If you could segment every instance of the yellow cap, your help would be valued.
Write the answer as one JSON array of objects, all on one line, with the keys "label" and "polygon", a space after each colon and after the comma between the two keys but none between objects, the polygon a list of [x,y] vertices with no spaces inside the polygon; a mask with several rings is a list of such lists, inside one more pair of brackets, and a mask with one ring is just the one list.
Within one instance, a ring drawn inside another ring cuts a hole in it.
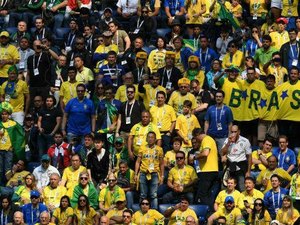
[{"label": "yellow cap", "polygon": [[198,65],[199,67],[200,61],[199,63],[199,58],[197,56],[191,55],[188,59],[189,64],[191,62],[196,62]]},{"label": "yellow cap", "polygon": [[7,31],[3,31],[0,33],[0,37],[5,36],[5,37],[9,37],[9,33]]},{"label": "yellow cap", "polygon": [[143,51],[139,51],[136,55],[136,58],[145,59],[147,59],[147,53]]},{"label": "yellow cap", "polygon": [[175,59],[176,55],[176,53],[171,51],[166,51],[165,57],[168,58],[170,57],[171,58]]},{"label": "yellow cap", "polygon": [[189,85],[190,85],[190,80],[187,78],[182,78],[178,80],[178,85],[184,84]]}]

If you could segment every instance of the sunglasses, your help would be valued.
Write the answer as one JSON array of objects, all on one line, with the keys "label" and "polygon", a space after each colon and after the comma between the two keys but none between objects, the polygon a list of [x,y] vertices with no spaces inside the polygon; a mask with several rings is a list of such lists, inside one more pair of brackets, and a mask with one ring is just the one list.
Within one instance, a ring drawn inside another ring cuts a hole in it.
[{"label": "sunglasses", "polygon": [[88,180],[88,178],[86,177],[80,177],[80,180]]},{"label": "sunglasses", "polygon": [[235,48],[237,46],[234,45],[232,45],[228,47],[232,48]]},{"label": "sunglasses", "polygon": [[35,196],[31,196],[31,199],[38,199],[40,197]]},{"label": "sunglasses", "polygon": [[254,203],[254,206],[262,206],[262,203]]},{"label": "sunglasses", "polygon": [[149,205],[149,203],[147,202],[142,202],[141,205]]},{"label": "sunglasses", "polygon": [[180,160],[184,159],[184,157],[176,157],[176,160]]},{"label": "sunglasses", "polygon": [[108,182],[115,182],[117,180],[115,179],[109,179]]},{"label": "sunglasses", "polygon": [[84,199],[80,199],[79,202],[86,202],[86,200]]}]

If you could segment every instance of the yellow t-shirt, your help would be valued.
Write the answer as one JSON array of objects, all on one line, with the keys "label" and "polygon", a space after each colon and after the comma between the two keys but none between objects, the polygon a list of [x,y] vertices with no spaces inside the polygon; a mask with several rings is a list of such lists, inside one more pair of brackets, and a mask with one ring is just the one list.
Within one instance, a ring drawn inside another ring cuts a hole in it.
[{"label": "yellow t-shirt", "polygon": [[222,64],[223,69],[226,69],[230,67],[231,66],[235,66],[241,69],[241,71],[244,67],[244,53],[239,50],[237,50],[233,55],[231,58],[229,53],[226,53],[226,54],[223,59]]},{"label": "yellow t-shirt", "polygon": [[79,174],[82,172],[86,171],[86,167],[82,166],[80,166],[75,172],[74,169],[71,167],[73,166],[70,166],[65,169],[63,173],[62,180],[64,180],[66,181],[67,195],[72,198],[73,192],[74,187],[78,184],[79,178]]},{"label": "yellow t-shirt", "polygon": [[185,69],[182,63],[181,58],[181,51],[176,51],[175,54],[175,64],[174,62],[175,67],[179,69],[181,73],[184,73]]},{"label": "yellow t-shirt", "polygon": [[89,81],[93,81],[94,80],[94,76],[92,71],[88,68],[87,67],[83,67],[83,70],[80,72],[81,71],[77,71],[76,79],[79,83],[88,84]]},{"label": "yellow t-shirt", "polygon": [[[168,177],[168,181],[172,183],[174,185],[185,185],[190,183],[191,182],[196,180],[197,179],[197,175],[193,167],[189,166],[190,165],[186,165],[182,168],[178,168],[178,166],[173,167],[169,172]],[[186,189],[185,188],[184,192],[193,191],[193,187],[190,188]],[[198,217],[193,217],[196,218]]]},{"label": "yellow t-shirt", "polygon": [[248,222],[251,224],[267,225],[269,225],[271,221],[272,220],[268,211],[266,210],[265,209],[264,217],[261,219],[259,219],[259,214],[255,215],[255,219],[253,222],[252,218],[252,214],[251,212],[248,218]]},{"label": "yellow t-shirt", "polygon": [[284,17],[298,17],[298,9],[297,11],[298,3],[300,1],[296,0],[291,1],[287,0],[282,0],[282,10],[281,15]]},{"label": "yellow t-shirt", "polygon": [[22,80],[17,80],[19,81],[15,84],[14,93],[10,95],[5,93],[5,89],[7,85],[8,82],[7,81],[3,83],[0,90],[1,90],[1,95],[4,95],[4,97],[6,101],[8,100],[10,104],[11,104],[13,108],[13,112],[20,112],[24,111],[25,96],[23,95],[28,94],[29,94],[29,90],[27,84],[27,83]]},{"label": "yellow t-shirt", "polygon": [[163,159],[163,151],[161,147],[156,145],[153,146],[153,148],[149,148],[147,144],[146,146],[141,146],[138,155],[141,159],[140,172],[146,173],[148,173],[146,174],[155,172],[159,173],[160,171],[160,160]]},{"label": "yellow t-shirt", "polygon": [[166,50],[164,49],[161,51],[157,50],[159,49],[155,49],[151,51],[148,58],[148,66],[150,69],[151,73],[153,73],[157,72],[157,70],[165,66],[165,56]]},{"label": "yellow t-shirt", "polygon": [[[195,80],[196,78],[199,82],[199,86],[202,88],[204,84],[205,78],[205,71],[201,70],[199,70],[197,75],[195,76]],[[185,72],[184,74],[184,78],[185,77],[191,80],[191,78],[189,78],[187,72]]]},{"label": "yellow t-shirt", "polygon": [[173,150],[169,150],[169,152],[168,150],[164,156],[164,161],[166,167],[167,165],[170,164],[176,165],[176,152]]},{"label": "yellow t-shirt", "polygon": [[271,45],[275,47],[275,48],[279,50],[282,46],[284,44],[288,42],[289,42],[289,36],[287,31],[282,31],[284,32],[280,33],[276,31],[274,31],[269,34],[272,40],[272,44]]},{"label": "yellow t-shirt", "polygon": [[113,189],[114,190],[110,191],[109,187],[107,187],[101,190],[99,196],[98,201],[100,202],[104,202],[104,206],[105,208],[109,208],[111,205],[115,204],[117,199],[121,198],[126,199],[125,193],[123,189],[120,187],[116,185]]},{"label": "yellow t-shirt", "polygon": [[11,120],[6,121],[8,122],[2,122],[4,129],[3,128],[4,133],[1,137],[0,135],[0,150],[11,151],[12,149],[12,145],[11,140],[7,131],[7,128],[11,127],[16,126],[16,122]]},{"label": "yellow t-shirt", "polygon": [[218,204],[218,211],[225,208],[224,205],[225,199],[227,196],[231,196],[235,199],[234,200],[236,207],[241,208],[243,207],[241,206],[239,206],[239,198],[241,197],[241,193],[237,190],[235,190],[230,194],[227,193],[227,190],[222,190],[217,196],[215,202],[216,203]]},{"label": "yellow t-shirt", "polygon": [[175,122],[176,120],[176,114],[174,108],[166,104],[165,103],[163,107],[154,106],[150,108],[151,119],[152,123],[157,125],[158,129],[162,132],[170,131],[171,126],[172,122]]},{"label": "yellow t-shirt", "polygon": [[[116,94],[115,95],[115,99],[120,100],[118,101],[124,102],[128,100],[127,98],[126,87],[128,86],[124,85],[121,85],[117,90]],[[135,99],[138,100],[139,98],[138,89],[138,85],[134,84],[136,92],[135,90]]]},{"label": "yellow t-shirt", "polygon": [[275,87],[277,87],[277,86],[282,84],[283,82],[284,84],[284,76],[289,74],[288,73],[288,72],[286,68],[281,66],[279,67],[274,67],[274,65],[270,65],[267,70],[267,74],[273,74],[275,77]]},{"label": "yellow t-shirt", "polygon": [[127,208],[122,209],[124,210],[119,210],[116,208],[109,210],[106,215],[109,219],[110,218],[114,216],[119,216],[120,218],[123,214],[123,211]]},{"label": "yellow t-shirt", "polygon": [[[23,179],[24,178],[29,174],[30,174],[30,172],[25,170],[24,171],[18,172],[15,173],[9,180],[6,185],[7,186],[9,186],[12,181],[13,183]],[[11,173],[11,170],[7,172],[7,173]]]},{"label": "yellow t-shirt", "polygon": [[192,103],[192,110],[193,110],[197,107],[197,103],[196,99],[194,95],[190,93],[185,94],[187,95],[182,96],[179,91],[174,91],[171,95],[170,100],[169,98],[168,104],[173,107],[177,115],[178,116],[182,114],[183,112],[183,102],[186,100],[190,100]]},{"label": "yellow t-shirt", "polygon": [[95,224],[93,219],[96,215],[97,214],[95,210],[91,207],[90,206],[89,213],[87,214],[84,213],[76,207],[74,210],[74,215],[77,219],[78,220],[78,224],[91,225]]},{"label": "yellow t-shirt", "polygon": [[76,81],[75,83],[71,83],[68,81],[64,82],[63,82],[60,89],[60,96],[63,97],[63,101],[65,105],[73,98],[76,98],[77,96],[76,88],[79,83],[80,85],[80,82]]},{"label": "yellow t-shirt", "polygon": [[[16,64],[20,59],[20,55],[17,49],[14,45],[9,44],[5,47],[0,46],[0,60],[15,60]],[[8,69],[14,64],[6,64],[1,68],[0,69],[0,77],[7,78],[8,76]]]},{"label": "yellow t-shirt", "polygon": [[[257,159],[260,160],[260,158],[258,154],[258,151],[253,151],[252,153],[252,157],[253,159]],[[268,157],[272,155],[272,152],[264,153],[262,151],[262,155],[267,159]],[[257,165],[259,166],[258,167],[260,170],[261,171],[265,170],[267,168],[261,163]],[[255,168],[254,163],[251,168],[251,170],[254,170]]]},{"label": "yellow t-shirt", "polygon": [[140,210],[134,213],[132,218],[132,222],[138,225],[150,225],[157,224],[158,220],[159,221],[163,222],[164,218],[164,216],[156,210],[154,209],[149,209],[147,213],[143,214]]},{"label": "yellow t-shirt", "polygon": [[183,137],[189,139],[188,144],[185,144],[183,141],[182,146],[183,148],[192,147],[191,138],[192,140],[192,131],[196,128],[200,128],[200,125],[198,120],[196,116],[192,114],[188,117],[185,115],[179,115],[176,121],[175,129],[179,131],[180,131],[183,136]]},{"label": "yellow t-shirt", "polygon": [[239,208],[234,208],[230,213],[226,212],[226,209],[224,208],[219,208],[214,214],[215,217],[217,218],[221,216],[224,216],[226,219],[226,225],[233,225],[237,224],[237,219],[238,217],[242,217],[242,216],[241,212]]},{"label": "yellow t-shirt", "polygon": [[[30,203],[31,199],[30,201],[30,194],[31,190],[27,189],[24,185],[20,186],[19,185],[18,189],[15,190],[15,194],[19,196],[20,198],[18,202],[16,202],[17,205],[22,206],[25,204]],[[22,199],[24,200],[21,200]]]},{"label": "yellow t-shirt", "polygon": [[273,174],[277,174],[278,175],[282,178],[288,181],[291,181],[291,177],[289,173],[287,173],[284,169],[280,168],[277,168],[273,171],[268,170],[270,169],[266,169],[260,172],[256,180],[257,184],[262,184],[263,179],[267,179],[267,187],[262,191],[264,194],[269,190],[272,188],[270,180],[270,178]]},{"label": "yellow t-shirt", "polygon": [[143,86],[145,90],[145,93],[140,93],[140,95],[143,99],[143,103],[144,103],[146,109],[149,110],[152,106],[157,105],[156,95],[158,91],[162,91],[166,93],[166,89],[160,85],[159,85],[155,88],[153,88],[150,84],[146,84]]},{"label": "yellow t-shirt", "polygon": [[293,212],[292,216],[289,216],[287,211],[283,211],[283,209],[279,209],[276,215],[276,220],[278,220],[281,224],[290,225],[294,224],[294,222],[298,219],[299,215],[299,214],[298,210],[294,208],[293,211]]},{"label": "yellow t-shirt", "polygon": [[211,136],[206,135],[203,139],[200,146],[200,152],[206,149],[209,149],[209,155],[205,158],[199,159],[199,163],[201,172],[217,172],[218,170],[218,152],[217,148],[216,143],[213,138],[209,137]]},{"label": "yellow t-shirt", "polygon": [[204,8],[206,4],[205,0],[199,0],[195,1],[191,0],[187,0],[186,2],[185,0],[185,5],[187,8],[187,1],[190,1],[190,5],[189,6],[186,10],[187,10],[187,15],[190,17],[186,20],[186,24],[202,24],[203,22],[203,18],[202,16],[194,17],[194,15],[199,13],[203,6]]},{"label": "yellow t-shirt", "polygon": [[265,0],[250,0],[250,12],[251,16],[257,15],[259,17],[266,15],[268,13],[267,6],[265,2]]},{"label": "yellow t-shirt", "polygon": [[59,207],[60,203],[60,201],[61,197],[65,195],[67,191],[65,187],[61,186],[56,187],[58,188],[53,189],[49,186],[46,186],[43,190],[42,197],[43,195],[44,204],[48,207],[50,205],[54,205],[55,207]]},{"label": "yellow t-shirt", "polygon": [[63,212],[62,213],[60,208],[56,208],[53,213],[53,217],[55,217],[57,221],[57,225],[65,225],[66,222],[69,217],[73,217],[74,213],[74,211],[72,207],[69,207]]},{"label": "yellow t-shirt", "polygon": [[148,132],[152,131],[155,132],[156,136],[156,139],[159,140],[161,139],[161,135],[159,130],[156,125],[151,122],[146,126],[143,126],[141,123],[135,124],[132,128],[130,132],[130,135],[134,136],[133,143],[133,152],[137,157],[140,148],[147,145],[146,137],[147,137]]},{"label": "yellow t-shirt", "polygon": [[168,225],[178,225],[176,224],[186,225],[186,217],[191,216],[196,220],[196,224],[198,224],[198,220],[195,211],[190,208],[186,208],[188,209],[184,211],[182,211],[178,209],[173,212],[170,217]]},{"label": "yellow t-shirt", "polygon": [[253,189],[253,191],[252,195],[250,195],[245,191],[241,193],[239,200],[239,207],[242,207],[239,209],[243,209],[245,208],[244,201],[245,199],[249,203],[251,208],[253,209],[254,205],[254,203],[255,199],[259,198],[263,199],[264,198],[264,194],[260,191],[255,189]]}]

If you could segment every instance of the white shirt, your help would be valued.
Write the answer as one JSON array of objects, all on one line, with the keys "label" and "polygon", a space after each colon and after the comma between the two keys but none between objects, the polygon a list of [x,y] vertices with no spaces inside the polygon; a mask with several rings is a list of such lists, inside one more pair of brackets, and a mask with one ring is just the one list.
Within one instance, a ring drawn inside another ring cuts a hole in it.
[{"label": "white shirt", "polygon": [[[250,155],[252,152],[251,145],[248,139],[244,137],[240,136],[236,143],[231,143],[229,147],[228,148],[227,159],[231,162],[238,162],[247,160],[247,159],[246,155]],[[223,147],[228,143],[228,138],[226,138]]]},{"label": "white shirt", "polygon": [[50,165],[49,166],[46,170],[40,164],[40,166],[34,169],[33,174],[37,182],[37,187],[38,189],[46,187],[49,184],[50,180],[50,175],[54,173],[60,174],[58,170],[54,167]]},{"label": "white shirt", "polygon": [[118,0],[117,5],[116,3],[117,7],[118,7],[122,9],[122,13],[133,13],[133,14],[137,13],[138,3],[139,5],[139,0]]}]

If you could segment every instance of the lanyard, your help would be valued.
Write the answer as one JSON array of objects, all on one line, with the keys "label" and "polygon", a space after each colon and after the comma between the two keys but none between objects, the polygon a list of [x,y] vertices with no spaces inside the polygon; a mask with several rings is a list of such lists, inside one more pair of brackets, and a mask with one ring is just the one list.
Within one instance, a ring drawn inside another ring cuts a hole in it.
[{"label": "lanyard", "polygon": [[87,49],[88,50],[91,52],[92,50],[92,41],[93,35],[91,35],[90,38],[87,39],[87,47],[86,45]]},{"label": "lanyard", "polygon": [[[24,50],[26,51],[21,51],[22,55],[21,53],[21,57],[22,60],[20,61],[25,62],[26,61],[28,52],[30,51],[28,50]],[[22,56],[23,54],[24,56],[23,58]],[[24,52],[25,52],[25,53],[24,54]]]},{"label": "lanyard", "polygon": [[140,18],[138,18],[137,23],[137,29],[140,29],[144,22],[144,19],[143,22],[142,20],[140,24]]},{"label": "lanyard", "polygon": [[134,100],[130,107],[130,110],[129,115],[127,114],[128,110],[127,111],[129,103],[128,101],[127,101],[125,109],[125,116],[127,117],[131,117],[132,112],[134,104],[135,104],[135,100]]},{"label": "lanyard", "polygon": [[[43,39],[44,39],[45,33],[45,28],[43,28],[41,40]],[[36,36],[37,40],[40,40],[39,37],[40,33],[39,35],[39,31],[38,34]]]},{"label": "lanyard", "polygon": [[[257,43],[255,43],[252,39],[250,47],[250,51],[251,53],[254,52],[254,54],[257,48]],[[254,45],[254,49],[253,47]]]},{"label": "lanyard", "polygon": [[74,40],[75,36],[75,34],[73,34],[70,32],[68,36],[67,46],[71,46]]},{"label": "lanyard", "polygon": [[4,208],[1,212],[1,225],[6,225],[7,223],[7,219],[8,215],[4,215]]},{"label": "lanyard", "polygon": [[[223,107],[224,107],[223,105],[220,112],[219,121],[220,122],[221,122],[221,118],[223,113]],[[215,112],[216,118],[215,117],[216,121],[216,124],[218,124],[218,120],[217,116],[218,112],[217,114],[218,109],[216,106],[216,114]]]},{"label": "lanyard", "polygon": [[[33,217],[33,211],[34,209],[31,205],[31,222],[34,223],[34,218],[33,220],[34,215]],[[36,218],[40,217],[39,216],[39,206],[38,204],[36,214]]]},{"label": "lanyard", "polygon": [[[295,60],[295,54],[293,49],[293,45],[290,44],[290,48],[293,60],[294,58]],[[296,46],[296,51],[297,57],[296,60],[299,56],[299,48],[297,48],[297,44],[295,44]]]},{"label": "lanyard", "polygon": [[142,66],[141,71],[138,67],[137,69],[138,69],[137,73],[138,71],[138,83],[140,81],[143,74],[143,72],[144,68]]},{"label": "lanyard", "polygon": [[164,76],[163,74],[162,79],[161,85],[164,86],[164,79],[165,75],[164,77],[165,73],[167,76],[167,82],[170,82],[171,75],[172,71],[172,67],[170,70],[166,70],[166,68],[164,68],[164,73],[163,71]]},{"label": "lanyard", "polygon": [[34,53],[33,60],[33,69],[35,69],[39,67],[40,60],[42,55],[42,52],[39,56],[36,68],[35,65],[35,55]]},{"label": "lanyard", "polygon": [[285,159],[286,153],[282,154],[283,156],[282,162],[280,164],[281,154],[282,153],[279,153],[278,158],[278,167],[284,168],[282,167],[285,165],[283,165],[285,161]]},{"label": "lanyard", "polygon": [[277,206],[276,208],[275,200],[275,196],[274,191],[272,191],[272,195],[273,205],[276,212],[276,209],[278,209],[280,204],[280,191],[279,189],[277,200]]},{"label": "lanyard", "polygon": [[202,61],[202,49],[200,49],[200,56],[199,59],[200,57],[200,62],[203,64],[205,64],[207,60],[208,56],[208,47],[205,53],[204,61]]}]

